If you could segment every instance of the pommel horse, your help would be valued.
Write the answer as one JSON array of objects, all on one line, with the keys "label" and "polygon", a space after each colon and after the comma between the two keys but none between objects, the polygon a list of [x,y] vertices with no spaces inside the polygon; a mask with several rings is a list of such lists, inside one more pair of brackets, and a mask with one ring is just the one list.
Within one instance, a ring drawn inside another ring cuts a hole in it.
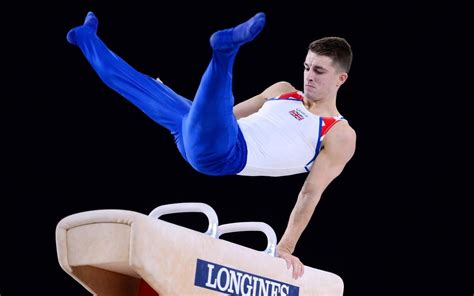
[{"label": "pommel horse", "polygon": [[[216,212],[208,205],[201,203],[180,203],[158,206],[149,215],[125,210],[99,210],[82,212],[65,217],[56,226],[56,246],[59,263],[63,270],[78,282],[93,295],[106,296],[169,296],[208,295],[277,296],[295,296],[300,295],[323,296],[343,296],[343,280],[336,274],[306,266],[303,277],[294,280],[283,259],[275,257],[277,241],[276,234],[270,226],[262,222],[244,222],[219,225]],[[159,218],[164,215],[185,212],[203,212],[209,220],[208,230],[203,233],[165,221]],[[261,231],[266,235],[268,243],[265,250],[259,251],[221,239],[222,234],[241,231]]]}]

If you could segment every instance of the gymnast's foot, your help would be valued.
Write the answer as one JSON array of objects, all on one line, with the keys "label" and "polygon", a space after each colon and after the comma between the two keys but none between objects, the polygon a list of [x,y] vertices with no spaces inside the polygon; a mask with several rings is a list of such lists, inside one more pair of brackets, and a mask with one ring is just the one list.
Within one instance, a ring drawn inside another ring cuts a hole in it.
[{"label": "gymnast's foot", "polygon": [[68,32],[67,37],[68,42],[75,45],[77,44],[76,39],[76,35],[83,31],[89,31],[94,33],[95,34],[97,30],[98,24],[98,20],[96,16],[95,16],[93,12],[89,12],[86,17],[83,25],[76,27],[72,29]]},{"label": "gymnast's foot", "polygon": [[211,36],[210,40],[211,46],[214,50],[223,51],[227,51],[231,50],[236,49],[242,45],[253,40],[262,30],[265,24],[266,17],[264,13],[257,13],[257,14],[245,22],[233,28],[221,30],[216,32]]}]

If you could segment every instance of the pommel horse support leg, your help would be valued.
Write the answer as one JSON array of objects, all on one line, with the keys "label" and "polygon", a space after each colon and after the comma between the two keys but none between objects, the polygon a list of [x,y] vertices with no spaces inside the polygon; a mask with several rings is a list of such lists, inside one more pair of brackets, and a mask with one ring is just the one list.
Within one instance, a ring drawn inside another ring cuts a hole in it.
[{"label": "pommel horse support leg", "polygon": [[[304,275],[298,279],[294,280],[283,259],[274,257],[277,240],[273,229],[265,223],[259,222],[233,223],[219,226],[217,215],[211,207],[202,203],[181,203],[161,206],[155,209],[148,215],[136,212],[123,210],[100,210],[84,212],[65,217],[58,224],[56,230],[56,244],[59,263],[63,269],[93,295],[108,296],[150,296],[225,295],[260,296],[294,296],[298,295],[325,296],[343,296],[343,280],[335,274],[306,266]],[[162,215],[182,212],[200,212],[207,215],[209,222],[208,230],[203,233],[164,221],[158,218]],[[263,231],[268,239],[267,249],[263,251],[254,250],[219,238],[223,234],[238,231]]]}]

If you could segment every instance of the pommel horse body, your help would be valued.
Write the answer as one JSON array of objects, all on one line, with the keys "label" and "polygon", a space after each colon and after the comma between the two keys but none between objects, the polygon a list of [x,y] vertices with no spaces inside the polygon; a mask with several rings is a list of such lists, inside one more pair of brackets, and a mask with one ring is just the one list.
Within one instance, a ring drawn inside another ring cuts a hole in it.
[{"label": "pommel horse body", "polygon": [[[246,222],[218,225],[218,217],[211,207],[202,203],[180,203],[159,206],[148,215],[126,210],[97,210],[78,213],[63,218],[58,224],[56,230],[56,246],[59,263],[63,270],[78,282],[93,295],[106,296],[168,296],[209,295],[278,296],[310,295],[315,296],[343,296],[343,280],[336,274],[306,266],[304,276],[294,280],[283,259],[275,257],[277,239],[274,231],[269,225],[261,222]],[[208,217],[209,225],[207,231],[203,233],[158,219],[163,215],[181,212],[202,212]],[[220,235],[239,231],[261,231],[267,236],[268,244],[265,250],[259,251],[221,239]]]}]

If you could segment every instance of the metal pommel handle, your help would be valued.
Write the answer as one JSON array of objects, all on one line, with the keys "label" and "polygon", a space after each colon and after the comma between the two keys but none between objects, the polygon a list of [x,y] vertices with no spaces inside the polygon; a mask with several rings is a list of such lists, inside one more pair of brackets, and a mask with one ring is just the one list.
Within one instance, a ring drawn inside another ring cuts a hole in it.
[{"label": "metal pommel handle", "polygon": [[268,243],[267,248],[263,252],[268,254],[273,257],[275,257],[276,253],[277,238],[275,233],[273,229],[267,224],[263,222],[240,222],[236,223],[233,223],[221,225],[218,228],[218,233],[217,238],[226,233],[238,232],[249,231],[261,231],[266,235]]},{"label": "metal pommel handle", "polygon": [[197,212],[205,214],[208,218],[209,224],[208,228],[205,234],[209,235],[214,238],[217,238],[218,217],[216,213],[213,208],[206,204],[202,203],[177,203],[173,204],[164,205],[160,206],[151,211],[149,215],[150,217],[158,219],[160,216],[168,214],[179,213]]}]

